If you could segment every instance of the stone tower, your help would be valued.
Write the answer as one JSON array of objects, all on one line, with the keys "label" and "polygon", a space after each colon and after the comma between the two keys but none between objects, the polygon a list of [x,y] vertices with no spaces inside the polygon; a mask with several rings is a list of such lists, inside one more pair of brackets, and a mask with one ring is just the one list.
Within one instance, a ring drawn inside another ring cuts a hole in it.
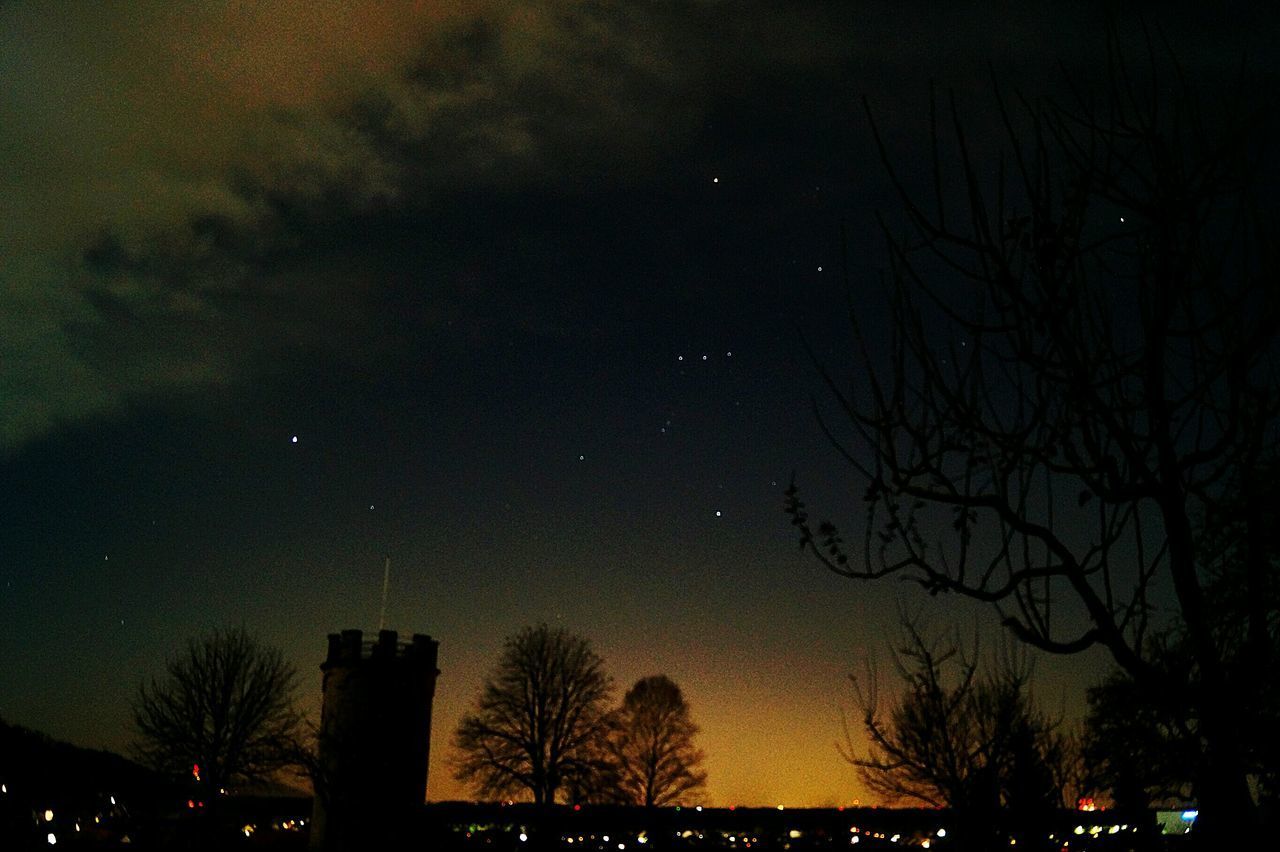
[{"label": "stone tower", "polygon": [[318,746],[319,768],[311,835],[311,848],[328,852],[385,848],[408,835],[426,793],[432,708],[437,670],[438,641],[416,633],[409,642],[400,642],[396,631],[380,630],[375,641],[365,641],[361,630],[348,630],[328,636],[328,654],[323,666],[323,702]]}]

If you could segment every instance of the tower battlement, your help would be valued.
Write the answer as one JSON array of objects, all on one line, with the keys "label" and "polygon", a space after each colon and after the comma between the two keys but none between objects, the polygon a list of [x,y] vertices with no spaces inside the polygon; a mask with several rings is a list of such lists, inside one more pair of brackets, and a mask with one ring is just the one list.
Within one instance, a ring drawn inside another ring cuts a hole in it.
[{"label": "tower battlement", "polygon": [[413,634],[411,639],[403,642],[396,631],[380,630],[374,639],[365,639],[363,630],[354,629],[328,634],[328,651],[326,659],[321,668],[326,672],[330,667],[356,664],[363,660],[392,659],[402,659],[434,668],[437,659],[438,642],[426,634]]}]

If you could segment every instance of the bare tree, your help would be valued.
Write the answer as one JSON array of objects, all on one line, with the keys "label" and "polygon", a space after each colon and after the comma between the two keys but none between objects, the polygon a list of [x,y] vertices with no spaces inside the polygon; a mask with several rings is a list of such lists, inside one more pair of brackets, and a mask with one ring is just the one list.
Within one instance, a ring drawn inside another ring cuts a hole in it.
[{"label": "bare tree", "polygon": [[457,754],[455,777],[470,784],[481,796],[502,797],[527,791],[538,805],[555,803],[557,792],[567,785],[586,787],[589,777],[597,773],[613,680],[603,671],[603,662],[586,639],[545,625],[527,628],[507,639],[501,659],[489,677],[474,709],[462,718],[453,738]]},{"label": "bare tree", "polygon": [[154,768],[175,775],[189,777],[210,791],[209,801],[214,802],[220,790],[263,779],[295,763],[302,734],[302,718],[293,707],[298,675],[278,650],[261,645],[242,629],[231,629],[189,640],[185,649],[167,663],[165,675],[142,684],[133,705],[133,719],[139,738],[135,748],[143,760]]},{"label": "bare tree", "polygon": [[[1106,86],[1099,92],[1076,91],[1067,102],[996,99],[1009,151],[986,165],[976,161],[953,99],[944,131],[933,114],[932,197],[920,203],[898,176],[877,131],[882,159],[897,187],[914,233],[902,240],[885,227],[890,253],[890,341],[878,352],[851,309],[858,370],[849,384],[822,370],[842,418],[818,417],[865,491],[865,524],[859,553],[832,522],[813,523],[793,481],[786,505],[805,547],[840,575],[858,579],[909,577],[932,594],[956,593],[992,604],[1019,639],[1053,653],[1074,653],[1100,644],[1143,690],[1160,697],[1186,688],[1145,654],[1148,633],[1176,620],[1187,637],[1187,652],[1199,675],[1192,696],[1202,748],[1195,768],[1203,834],[1226,846],[1256,840],[1257,815],[1249,794],[1235,709],[1255,701],[1260,673],[1272,667],[1265,520],[1258,497],[1267,493],[1280,420],[1276,356],[1280,309],[1276,228],[1258,186],[1268,179],[1266,131],[1274,115],[1274,89],[1243,77],[1206,107],[1176,64],[1148,45],[1151,80],[1141,81],[1114,47]],[[1247,611],[1237,655],[1214,635],[1206,594],[1206,571],[1193,521],[1238,494],[1245,509],[1237,533]]]},{"label": "bare tree", "polygon": [[1071,745],[1057,721],[1037,709],[1030,688],[1032,667],[1026,656],[1007,649],[984,672],[979,665],[976,648],[968,655],[957,640],[924,637],[912,622],[904,621],[905,644],[894,653],[894,664],[903,690],[886,706],[879,693],[877,673],[870,671],[865,679],[851,678],[869,745],[862,753],[846,726],[843,756],[857,767],[868,788],[892,802],[951,808],[956,821],[951,838],[963,848],[985,849],[1008,844],[1001,831],[1013,834],[1021,845],[1033,847],[1044,839],[1042,818],[1063,806]]},{"label": "bare tree", "polygon": [[627,692],[620,707],[615,711],[609,745],[617,770],[619,791],[624,802],[637,805],[660,806],[681,803],[704,787],[707,775],[700,767],[705,755],[693,742],[699,728],[692,721],[689,708],[678,685],[663,674],[642,678]]}]

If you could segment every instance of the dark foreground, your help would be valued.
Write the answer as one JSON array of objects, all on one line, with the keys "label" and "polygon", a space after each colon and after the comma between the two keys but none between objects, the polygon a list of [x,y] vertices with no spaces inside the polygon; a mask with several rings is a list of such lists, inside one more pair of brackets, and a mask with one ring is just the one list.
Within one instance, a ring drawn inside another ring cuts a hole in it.
[{"label": "dark foreground", "polygon": [[[368,814],[357,845],[371,850],[580,850],[729,849],[758,850],[857,849],[950,850],[975,849],[1122,852],[1170,852],[1194,849],[1193,813],[1150,811],[1133,820],[1105,811],[1062,811],[1048,816],[1044,825],[1018,830],[984,826],[985,836],[966,838],[963,823],[947,810],[846,808],[831,809],[562,807],[541,810],[531,805],[441,803],[424,806],[413,822],[388,837],[380,814]],[[2,850],[97,849],[162,850],[306,850],[309,845],[311,800],[291,797],[227,797],[216,803],[216,813],[210,813],[205,803],[191,801],[136,807],[109,796],[98,802],[22,803],[0,796],[0,842]]]}]

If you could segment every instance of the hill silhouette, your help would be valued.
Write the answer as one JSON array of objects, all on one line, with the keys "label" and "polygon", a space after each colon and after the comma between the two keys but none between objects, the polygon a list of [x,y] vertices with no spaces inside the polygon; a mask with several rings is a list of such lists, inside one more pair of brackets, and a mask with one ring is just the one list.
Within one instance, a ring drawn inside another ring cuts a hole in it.
[{"label": "hill silhouette", "polygon": [[125,795],[150,799],[169,786],[162,776],[122,756],[109,751],[82,748],[28,728],[10,724],[0,718],[0,782],[6,786],[6,795],[24,801],[53,803],[94,798],[104,795]]}]

